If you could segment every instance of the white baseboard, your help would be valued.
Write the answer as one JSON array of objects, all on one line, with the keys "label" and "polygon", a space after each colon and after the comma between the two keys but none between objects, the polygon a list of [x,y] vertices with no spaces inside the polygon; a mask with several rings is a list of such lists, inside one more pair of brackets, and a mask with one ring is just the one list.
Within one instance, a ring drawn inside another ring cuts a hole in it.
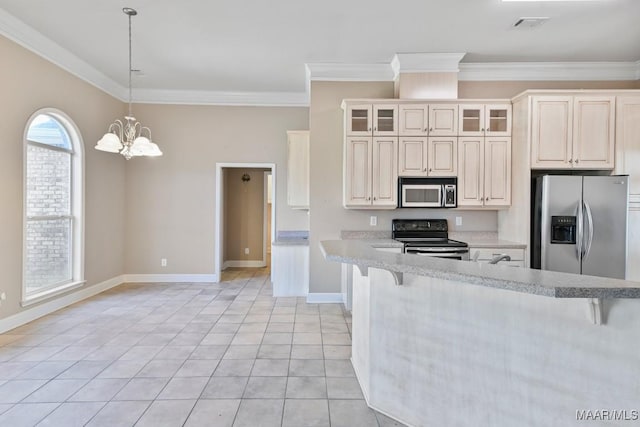
[{"label": "white baseboard", "polygon": [[23,325],[44,316],[70,305],[98,294],[121,284],[125,282],[123,274],[97,284],[41,304],[24,310],[16,314],[0,320],[0,334]]},{"label": "white baseboard", "polygon": [[307,303],[344,303],[343,297],[342,293],[309,293],[307,296]]},{"label": "white baseboard", "polygon": [[218,282],[218,278],[216,274],[125,274],[124,279],[125,283],[183,283],[187,282],[196,283],[206,283],[211,282],[216,283]]},{"label": "white baseboard", "polygon": [[266,262],[259,260],[230,260],[228,261],[224,261],[223,264],[222,269],[231,268],[260,268],[266,266]]}]

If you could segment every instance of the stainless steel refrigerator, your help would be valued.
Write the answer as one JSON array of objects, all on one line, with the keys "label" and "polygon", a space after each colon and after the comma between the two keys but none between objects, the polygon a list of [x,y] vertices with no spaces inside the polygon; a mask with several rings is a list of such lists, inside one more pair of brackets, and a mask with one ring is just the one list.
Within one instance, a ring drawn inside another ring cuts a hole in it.
[{"label": "stainless steel refrigerator", "polygon": [[532,224],[532,268],[571,273],[624,279],[626,270],[627,248],[628,176],[583,176],[545,175],[536,178],[533,185]]}]

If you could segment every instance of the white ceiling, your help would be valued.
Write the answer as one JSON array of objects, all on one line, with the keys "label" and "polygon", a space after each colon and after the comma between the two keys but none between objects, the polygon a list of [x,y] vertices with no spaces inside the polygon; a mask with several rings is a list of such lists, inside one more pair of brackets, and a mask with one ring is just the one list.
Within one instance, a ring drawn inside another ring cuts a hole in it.
[{"label": "white ceiling", "polygon": [[[186,0],[111,0],[107,1],[67,0],[0,0],[0,9],[40,33],[122,86],[127,86],[127,17],[120,11],[124,6],[136,8],[140,14],[133,18],[133,67],[141,69],[145,76],[135,78],[135,88],[152,90],[305,93],[305,63],[388,64],[397,52],[467,52],[463,62],[640,61],[640,0],[541,2],[503,2],[499,0],[328,0],[316,1],[294,0],[234,0],[224,1]],[[518,17],[545,16],[552,18],[539,29],[517,30],[511,27]],[[0,33],[11,36],[10,32],[0,18]]]}]

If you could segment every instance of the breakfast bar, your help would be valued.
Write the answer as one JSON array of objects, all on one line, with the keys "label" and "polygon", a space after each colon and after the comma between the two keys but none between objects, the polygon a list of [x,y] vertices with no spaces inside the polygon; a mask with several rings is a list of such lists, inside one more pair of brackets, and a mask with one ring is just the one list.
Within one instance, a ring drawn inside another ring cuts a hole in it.
[{"label": "breakfast bar", "polygon": [[378,251],[362,240],[321,241],[321,248],[327,260],[357,266],[353,270],[353,300],[352,363],[369,406],[408,425],[504,426],[557,426],[580,425],[578,411],[609,410],[623,416],[636,414],[640,384],[640,283],[622,280],[484,264]]}]

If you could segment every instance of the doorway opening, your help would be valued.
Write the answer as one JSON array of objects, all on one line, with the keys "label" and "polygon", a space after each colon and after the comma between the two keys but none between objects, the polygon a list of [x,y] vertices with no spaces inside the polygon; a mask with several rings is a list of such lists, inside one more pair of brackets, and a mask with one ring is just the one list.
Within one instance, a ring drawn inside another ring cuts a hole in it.
[{"label": "doorway opening", "polygon": [[271,265],[271,239],[275,235],[276,183],[276,166],[272,163],[216,163],[216,172],[215,267],[216,276],[220,282],[222,270],[232,267],[265,267]]}]

